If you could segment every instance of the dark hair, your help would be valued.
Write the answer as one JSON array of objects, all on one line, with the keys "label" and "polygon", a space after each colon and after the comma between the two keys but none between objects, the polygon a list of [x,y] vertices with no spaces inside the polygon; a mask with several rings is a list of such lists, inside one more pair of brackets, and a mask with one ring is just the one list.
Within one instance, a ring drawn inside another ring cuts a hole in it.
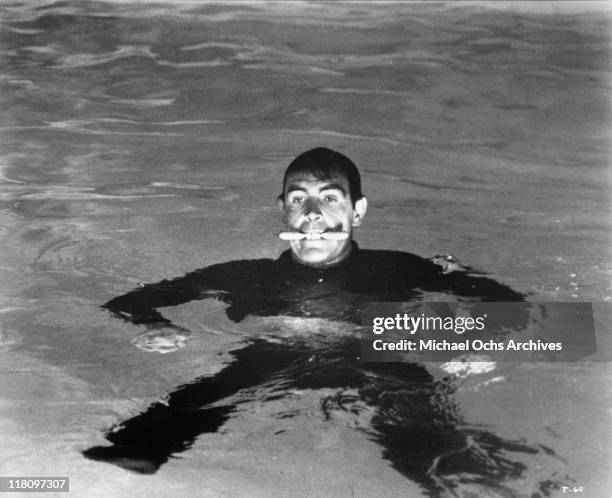
[{"label": "dark hair", "polygon": [[287,180],[290,175],[299,174],[306,176],[311,176],[320,180],[327,179],[331,179],[335,177],[344,177],[348,180],[350,197],[353,204],[364,196],[361,190],[361,180],[359,172],[354,163],[346,156],[336,151],[323,147],[319,147],[307,151],[296,157],[289,165],[285,172],[283,180],[283,191],[280,197],[283,198]]}]

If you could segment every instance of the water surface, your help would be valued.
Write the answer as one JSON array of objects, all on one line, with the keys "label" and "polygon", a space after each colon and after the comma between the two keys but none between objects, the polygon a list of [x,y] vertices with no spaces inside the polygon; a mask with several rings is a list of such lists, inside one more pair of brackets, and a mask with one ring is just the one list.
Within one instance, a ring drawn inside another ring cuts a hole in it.
[{"label": "water surface", "polygon": [[[371,210],[356,237],[362,247],[404,250],[427,256],[447,252],[536,300],[610,302],[610,11],[603,2],[505,3],[494,9],[490,4],[258,3],[235,4],[71,2],[5,2],[1,7],[0,221],[2,288],[2,449],[2,475],[69,475],[76,496],[189,493],[269,495],[271,474],[278,494],[371,495],[377,493],[418,495],[426,491],[389,464],[373,438],[353,429],[351,417],[322,418],[319,402],[331,391],[297,390],[294,399],[244,405],[244,412],[229,419],[223,432],[200,436],[189,450],[146,477],[82,458],[81,450],[105,442],[102,431],[139,413],[180,385],[220,370],[241,339],[275,329],[337,333],[329,323],[294,321],[280,325],[248,320],[238,325],[226,319],[220,301],[202,301],[167,310],[173,321],[192,331],[183,350],[163,355],[139,350],[131,341],[144,330],[111,317],[100,305],[144,282],[154,282],[222,261],[277,256],[285,246],[274,237],[282,225],[275,204],[283,169],[295,155],[314,146],[328,146],[346,153],[360,167]],[[608,493],[610,370],[607,363],[498,365],[497,370],[461,381],[453,398],[465,421],[498,437],[550,449],[555,454],[517,457],[525,467],[521,479],[507,484],[511,494],[552,493],[547,481],[583,485],[590,497]],[[612,321],[603,311],[595,317],[604,342]],[[301,411],[281,424],[275,414],[286,409]]]}]

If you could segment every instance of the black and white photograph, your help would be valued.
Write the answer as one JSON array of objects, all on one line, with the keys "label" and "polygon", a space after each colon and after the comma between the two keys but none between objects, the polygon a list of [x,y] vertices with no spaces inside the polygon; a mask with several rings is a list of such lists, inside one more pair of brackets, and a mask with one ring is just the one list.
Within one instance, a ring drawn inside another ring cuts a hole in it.
[{"label": "black and white photograph", "polygon": [[343,497],[519,498],[612,497],[612,3],[605,0],[467,1],[15,0],[0,3],[0,491],[8,496],[106,497]]}]

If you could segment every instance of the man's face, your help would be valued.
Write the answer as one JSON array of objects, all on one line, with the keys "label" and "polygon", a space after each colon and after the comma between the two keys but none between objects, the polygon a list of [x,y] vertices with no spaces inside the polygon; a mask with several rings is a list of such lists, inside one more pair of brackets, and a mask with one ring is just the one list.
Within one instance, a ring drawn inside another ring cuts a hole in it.
[{"label": "man's face", "polygon": [[344,177],[336,177],[328,179],[318,179],[312,176],[294,175],[288,177],[284,188],[283,197],[278,203],[288,230],[305,233],[314,232],[346,232],[349,237],[343,240],[334,240],[322,239],[310,240],[304,239],[291,241],[291,248],[296,259],[306,265],[318,267],[323,267],[337,263],[346,257],[351,249],[352,228],[361,224],[367,206],[365,198],[358,200],[354,207],[350,197],[348,180]]}]

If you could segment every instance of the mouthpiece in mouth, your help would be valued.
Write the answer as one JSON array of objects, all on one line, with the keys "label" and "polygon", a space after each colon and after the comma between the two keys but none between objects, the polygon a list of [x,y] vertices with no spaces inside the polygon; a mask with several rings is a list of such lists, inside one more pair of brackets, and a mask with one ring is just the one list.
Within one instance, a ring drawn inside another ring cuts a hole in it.
[{"label": "mouthpiece in mouth", "polygon": [[305,233],[301,232],[294,232],[290,231],[288,232],[280,232],[278,235],[280,239],[287,241],[294,241],[303,239],[312,240],[318,240],[322,239],[329,240],[344,240],[348,238],[349,234],[346,232],[333,231],[329,232],[309,232]]}]

